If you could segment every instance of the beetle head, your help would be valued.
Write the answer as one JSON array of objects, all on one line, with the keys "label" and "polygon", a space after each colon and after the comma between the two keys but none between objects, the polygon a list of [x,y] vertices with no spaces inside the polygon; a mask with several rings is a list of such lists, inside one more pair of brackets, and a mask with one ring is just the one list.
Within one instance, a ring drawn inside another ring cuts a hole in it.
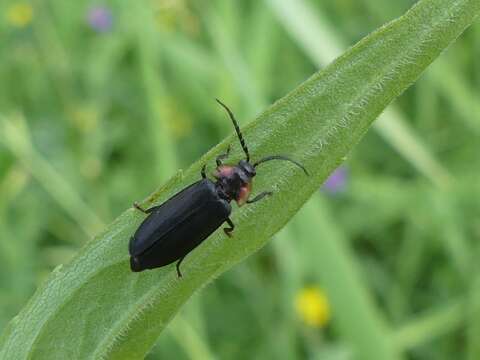
[{"label": "beetle head", "polygon": [[248,177],[249,179],[253,178],[256,174],[256,171],[254,166],[247,161],[245,160],[240,160],[237,166],[238,169],[242,171],[246,179]]},{"label": "beetle head", "polygon": [[247,201],[251,192],[252,188],[252,179],[256,174],[255,167],[246,160],[240,160],[238,164],[235,168],[240,180],[241,180],[240,185],[238,189],[235,193],[235,197],[234,198],[238,205],[239,206],[244,205]]},{"label": "beetle head", "polygon": [[250,162],[250,155],[246,144],[237,122],[231,110],[219,100],[215,99],[227,112],[233,124],[241,146],[246,156],[245,160],[241,160],[236,166],[229,166],[223,165],[218,167],[215,176],[217,179],[217,184],[223,197],[227,199],[228,201],[235,200],[239,206],[240,206],[247,202],[249,196],[252,188],[251,184],[253,178],[256,174],[256,167],[261,164],[273,160],[281,160],[288,161],[299,167],[308,175],[307,171],[303,165],[296,161],[282,155],[273,155],[267,156],[252,164]]},{"label": "beetle head", "polygon": [[252,186],[251,187],[252,179],[256,173],[255,169],[252,164],[242,159],[237,166],[222,165],[215,171],[214,175],[217,180],[217,185],[221,190],[221,191],[228,200],[235,200],[239,206],[241,206],[246,203],[250,194]]}]

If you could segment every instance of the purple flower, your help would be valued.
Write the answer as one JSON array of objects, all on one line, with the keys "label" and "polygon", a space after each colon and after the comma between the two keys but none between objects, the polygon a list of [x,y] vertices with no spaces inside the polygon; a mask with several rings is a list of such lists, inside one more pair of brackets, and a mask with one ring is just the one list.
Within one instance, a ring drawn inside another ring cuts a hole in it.
[{"label": "purple flower", "polygon": [[111,11],[107,7],[97,6],[96,7],[90,8],[88,12],[87,19],[88,23],[93,30],[100,33],[107,32],[112,28],[113,20],[113,16]]},{"label": "purple flower", "polygon": [[323,185],[322,189],[327,192],[334,194],[334,193],[343,192],[345,189],[347,184],[348,172],[347,168],[343,166],[340,166],[333,172]]}]

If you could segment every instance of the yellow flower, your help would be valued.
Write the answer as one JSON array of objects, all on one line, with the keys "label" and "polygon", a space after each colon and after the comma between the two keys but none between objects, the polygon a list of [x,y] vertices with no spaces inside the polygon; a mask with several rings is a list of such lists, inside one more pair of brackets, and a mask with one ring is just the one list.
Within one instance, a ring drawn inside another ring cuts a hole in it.
[{"label": "yellow flower", "polygon": [[168,122],[168,126],[170,130],[175,138],[181,138],[185,136],[190,134],[192,131],[192,124],[189,118],[179,115]]},{"label": "yellow flower", "polygon": [[313,286],[302,289],[297,295],[295,301],[295,306],[298,314],[303,321],[308,325],[314,327],[322,327],[326,325],[330,318],[330,306],[326,294],[317,287]]},{"label": "yellow flower", "polygon": [[18,3],[11,5],[8,9],[6,13],[6,17],[7,21],[10,25],[19,28],[27,27],[26,26],[31,23],[33,16],[33,9],[30,4],[22,3]]},{"label": "yellow flower", "polygon": [[93,106],[86,104],[80,107],[76,108],[69,114],[73,122],[74,126],[83,132],[88,133],[94,131],[98,127],[99,119],[99,114],[97,109]]},{"label": "yellow flower", "polygon": [[82,175],[90,179],[95,179],[101,174],[102,170],[102,165],[101,161],[97,158],[93,157],[89,157],[83,161],[80,165],[80,171]]}]

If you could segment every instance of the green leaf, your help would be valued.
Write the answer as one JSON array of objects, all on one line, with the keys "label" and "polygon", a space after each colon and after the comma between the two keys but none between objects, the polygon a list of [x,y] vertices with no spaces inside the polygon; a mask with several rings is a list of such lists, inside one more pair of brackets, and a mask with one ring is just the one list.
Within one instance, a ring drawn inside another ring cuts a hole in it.
[{"label": "green leaf", "polygon": [[[0,340],[0,359],[118,358],[122,359],[141,358],[151,347],[164,327],[193,292],[258,249],[292,217],[363,136],[373,121],[391,101],[409,86],[420,74],[474,19],[480,11],[480,0],[426,0],[418,2],[406,15],[371,34],[322,71],[316,74],[288,95],[271,106],[243,131],[255,159],[268,154],[287,154],[303,163],[312,175],[307,177],[295,167],[282,163],[271,163],[259,169],[254,189],[273,189],[275,195],[257,204],[234,210],[233,219],[237,226],[234,239],[227,239],[220,229],[186,258],[182,266],[184,277],[178,280],[173,266],[137,274],[129,271],[127,246],[130,237],[143,218],[142,214],[132,209],[127,210],[101,234],[85,246],[69,265],[57,268],[24,309],[10,324]],[[145,202],[144,206],[160,203],[182,188],[198,179],[201,166],[206,162],[212,171],[215,157],[230,144],[235,145],[231,161],[240,160],[242,153],[233,134],[209,152],[187,170],[179,173]]]},{"label": "green leaf", "polygon": [[[337,30],[330,24],[324,15],[305,0],[268,0],[269,4],[277,14],[279,20],[295,41],[304,51],[307,56],[318,66],[323,67],[339,55],[346,46]],[[405,115],[392,104],[381,114],[374,125],[374,129],[402,156],[433,183],[440,187],[445,187],[451,183],[451,177],[447,170],[434,157],[428,147],[409,125]]]}]

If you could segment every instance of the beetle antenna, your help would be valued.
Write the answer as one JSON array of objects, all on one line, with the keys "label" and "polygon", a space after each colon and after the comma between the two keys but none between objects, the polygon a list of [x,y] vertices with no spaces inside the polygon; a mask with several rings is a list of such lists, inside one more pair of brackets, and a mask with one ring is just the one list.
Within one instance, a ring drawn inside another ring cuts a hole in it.
[{"label": "beetle antenna", "polygon": [[259,164],[269,161],[274,160],[285,160],[290,162],[296,165],[302,169],[305,173],[307,175],[309,175],[308,171],[306,169],[303,165],[298,162],[287,157],[282,155],[272,155],[263,158],[252,165],[256,168]]},{"label": "beetle antenna", "polygon": [[223,103],[218,99],[214,99],[226,110],[233,123],[241,145],[244,152],[245,152],[246,156],[246,161],[249,162],[250,158],[249,152],[246,144],[237,122],[231,110]]}]

